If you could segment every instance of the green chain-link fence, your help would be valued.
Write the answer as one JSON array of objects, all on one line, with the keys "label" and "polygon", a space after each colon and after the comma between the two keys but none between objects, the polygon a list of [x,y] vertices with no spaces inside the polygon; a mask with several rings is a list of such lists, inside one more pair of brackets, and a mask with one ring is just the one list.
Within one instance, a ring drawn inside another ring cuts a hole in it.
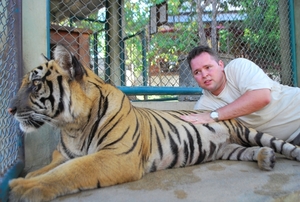
[{"label": "green chain-link fence", "polygon": [[[48,0],[50,5],[50,47],[53,48],[58,43],[64,44],[69,47],[84,64],[91,67],[100,77],[118,86],[124,86],[134,88],[144,86],[149,89],[157,87],[152,93],[163,94],[155,90],[165,87],[172,92],[170,88],[179,88],[182,92],[197,86],[186,63],[186,55],[194,47],[200,44],[207,44],[218,51],[225,63],[236,57],[245,57],[255,62],[276,81],[289,85],[294,85],[292,66],[289,1],[284,0],[169,0],[165,2],[156,0]],[[0,130],[0,200],[5,201],[8,188],[7,184],[9,179],[16,176],[22,167],[22,139],[16,124],[6,110],[19,85],[19,77],[22,64],[21,53],[21,0],[1,0],[0,5],[0,101],[1,105]],[[184,94],[177,90],[176,94]],[[164,91],[165,95],[171,93]]]},{"label": "green chain-link fence", "polygon": [[0,3],[0,74],[0,201],[7,201],[8,185],[9,178],[10,179],[18,176],[22,169],[24,164],[23,159],[22,135],[16,123],[13,118],[7,111],[10,101],[15,94],[19,86],[19,79],[21,67],[21,50],[22,52],[21,43],[21,2],[16,0],[2,0]]},{"label": "green chain-link fence", "polygon": [[200,44],[207,44],[217,50],[225,62],[236,57],[245,57],[255,62],[274,79],[285,84],[292,85],[293,81],[290,44],[289,8],[288,1],[282,0],[229,0],[225,1],[219,0],[203,1],[205,0],[189,1],[170,0],[166,1],[132,0],[127,1],[117,0],[86,0],[82,1],[50,1],[51,45],[62,43],[72,46],[77,54],[85,64],[92,67],[99,76],[119,86],[154,86],[169,87],[196,86],[187,66],[185,58],[188,52],[194,47]]}]

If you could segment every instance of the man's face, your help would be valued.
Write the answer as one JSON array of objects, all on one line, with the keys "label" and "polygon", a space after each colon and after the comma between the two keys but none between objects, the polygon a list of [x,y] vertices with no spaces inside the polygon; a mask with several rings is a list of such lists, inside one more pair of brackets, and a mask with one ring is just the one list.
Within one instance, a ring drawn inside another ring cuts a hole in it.
[{"label": "man's face", "polygon": [[200,87],[211,92],[211,93],[215,95],[219,95],[222,91],[224,89],[226,80],[224,72],[224,65],[222,61],[221,60],[217,62],[211,55],[205,52],[204,52],[192,59],[190,63],[191,65],[192,73],[196,81]]}]

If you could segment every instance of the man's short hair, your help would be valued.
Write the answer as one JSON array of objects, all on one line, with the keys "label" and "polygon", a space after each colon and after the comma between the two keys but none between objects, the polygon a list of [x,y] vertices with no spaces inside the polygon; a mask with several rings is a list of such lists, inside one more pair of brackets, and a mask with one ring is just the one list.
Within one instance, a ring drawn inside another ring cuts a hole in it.
[{"label": "man's short hair", "polygon": [[197,56],[205,52],[209,54],[218,62],[219,60],[219,58],[217,54],[208,46],[205,46],[201,45],[199,46],[198,46],[192,49],[189,53],[187,57],[187,60],[190,67],[191,69],[191,64],[190,64],[192,59],[193,59]]}]

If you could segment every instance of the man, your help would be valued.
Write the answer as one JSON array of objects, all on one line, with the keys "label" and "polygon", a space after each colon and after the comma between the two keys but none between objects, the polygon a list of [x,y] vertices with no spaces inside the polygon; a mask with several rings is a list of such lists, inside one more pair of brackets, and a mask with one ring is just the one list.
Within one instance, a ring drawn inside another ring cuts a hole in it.
[{"label": "man", "polygon": [[210,48],[205,46],[200,46],[193,49],[189,54],[187,59],[193,75],[198,84],[203,90],[203,94],[195,106],[195,109],[204,110],[209,110],[209,112],[180,117],[194,123],[208,123],[235,118],[239,120],[245,125],[259,131],[268,133],[278,138],[285,140],[294,144],[300,145],[300,90],[299,88],[282,85],[271,79],[264,73],[262,69],[252,62],[243,58],[234,59],[224,68],[224,64]]}]

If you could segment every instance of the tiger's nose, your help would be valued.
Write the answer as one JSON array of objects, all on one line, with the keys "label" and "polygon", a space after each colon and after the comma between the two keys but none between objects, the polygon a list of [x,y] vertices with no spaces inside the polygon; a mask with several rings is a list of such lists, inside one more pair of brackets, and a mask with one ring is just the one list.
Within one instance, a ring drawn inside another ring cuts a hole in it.
[{"label": "tiger's nose", "polygon": [[14,107],[16,108],[8,108],[7,111],[12,115],[14,115],[16,113],[16,109],[18,108]]}]

